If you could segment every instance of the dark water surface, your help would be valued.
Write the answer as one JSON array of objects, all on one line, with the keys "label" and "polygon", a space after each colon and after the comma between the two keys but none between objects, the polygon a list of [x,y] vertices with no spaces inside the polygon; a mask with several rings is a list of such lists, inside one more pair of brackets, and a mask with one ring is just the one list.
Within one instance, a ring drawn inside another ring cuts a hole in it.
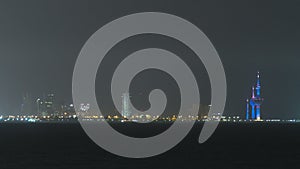
[{"label": "dark water surface", "polygon": [[[165,169],[169,168],[176,169],[202,168],[207,169],[214,168],[227,169],[275,169],[280,168],[284,169],[291,168],[295,169],[300,167],[300,124],[293,123],[287,124],[280,123],[272,124],[261,123],[251,124],[250,123],[236,124],[222,123],[218,128],[214,135],[205,143],[200,145],[197,141],[202,124],[196,124],[191,132],[181,143],[171,150],[161,155],[155,157],[144,159],[129,159],[116,156],[105,151],[92,142],[84,132],[79,124],[75,123],[61,124],[63,123],[35,124],[22,124],[18,123],[10,124],[0,124],[0,169],[68,169],[87,169],[92,168],[111,169],[115,168],[130,169]],[[140,134],[158,129],[164,128],[163,123],[148,129],[127,127],[128,132]]]}]

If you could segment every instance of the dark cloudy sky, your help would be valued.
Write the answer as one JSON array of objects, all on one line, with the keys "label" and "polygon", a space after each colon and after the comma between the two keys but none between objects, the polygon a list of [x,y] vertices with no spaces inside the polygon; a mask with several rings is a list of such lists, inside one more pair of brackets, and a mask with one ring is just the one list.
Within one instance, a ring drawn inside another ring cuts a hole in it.
[{"label": "dark cloudy sky", "polygon": [[224,65],[227,77],[228,91],[227,103],[225,113],[230,114],[244,115],[245,100],[250,94],[250,86],[254,83],[256,70],[260,70],[262,78],[262,93],[265,98],[262,115],[263,117],[300,118],[300,101],[299,97],[300,91],[300,46],[300,1],[256,1],[252,0],[246,1],[219,1],[215,0],[199,1],[155,0],[121,0],[75,1],[47,0],[7,1],[2,0],[0,6],[0,112],[8,113],[20,110],[22,92],[30,92],[35,98],[51,90],[55,92],[58,100],[71,101],[71,82],[73,68],[78,54],[86,40],[99,28],[112,20],[125,15],[138,12],[153,11],[164,12],[177,15],[197,25],[211,40],[218,52]]}]

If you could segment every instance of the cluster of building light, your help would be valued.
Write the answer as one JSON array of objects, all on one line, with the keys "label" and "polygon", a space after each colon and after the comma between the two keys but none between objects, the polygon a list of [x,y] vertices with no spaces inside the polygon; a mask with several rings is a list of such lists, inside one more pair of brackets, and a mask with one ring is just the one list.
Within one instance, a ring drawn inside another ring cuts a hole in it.
[{"label": "cluster of building light", "polygon": [[11,115],[7,116],[0,116],[0,122],[37,122],[41,120],[36,116],[19,116],[21,115],[14,116]]},{"label": "cluster of building light", "polygon": [[[130,118],[126,119],[124,117],[115,115],[113,116],[106,116],[108,117],[94,115],[90,115],[82,116],[80,119],[84,121],[95,121],[100,122],[98,121],[119,122],[153,122],[151,121],[158,122],[174,122],[178,120],[178,121],[183,122],[192,122],[196,121],[201,122],[215,121],[222,122],[231,122],[235,123],[244,122],[257,122],[255,121],[264,122],[281,122],[296,123],[300,122],[300,120],[298,119],[283,120],[279,119],[251,120],[246,120],[239,117],[241,116],[222,116],[218,113],[208,117],[210,116],[199,117],[201,116],[185,116],[187,117],[179,116],[163,117],[147,115],[147,114],[143,115],[139,115],[131,116]],[[77,120],[77,116],[75,115],[57,116],[58,117],[48,116],[29,116],[13,115],[3,116],[4,115],[0,116],[0,122],[15,122],[32,123],[37,122],[58,121],[62,121]]]},{"label": "cluster of building light", "polygon": [[177,121],[177,120],[182,122],[189,121],[215,121],[234,122],[239,122],[243,120],[238,116],[234,116],[230,117],[231,116],[225,117],[227,116],[221,116],[219,112],[218,114],[214,115],[210,116],[212,117],[206,116],[203,117],[199,116],[194,116],[190,115],[186,116],[175,116],[175,115],[168,117],[152,116],[147,114],[139,115],[132,115],[131,117],[125,118],[122,116],[116,116],[118,115],[104,117],[104,116],[91,115],[81,116],[80,120],[81,119],[86,121],[90,121],[94,120],[99,121],[105,121],[103,120],[110,121],[123,121],[121,122],[130,121],[134,122],[136,121],[149,122],[153,121],[157,121],[172,122]]},{"label": "cluster of building light", "polygon": [[[36,101],[37,107],[37,111],[38,115],[35,116],[31,115],[23,116],[19,115],[15,116],[0,116],[0,122],[14,121],[27,122],[32,122],[49,121],[69,119],[77,119],[77,117],[81,117],[79,119],[87,121],[117,121],[124,122],[129,121],[136,122],[134,121],[150,122],[154,121],[173,122],[178,120],[183,122],[186,121],[201,121],[205,122],[208,121],[231,122],[252,122],[256,121],[275,122],[300,122],[300,120],[296,120],[294,119],[290,120],[270,119],[262,120],[260,114],[260,107],[263,101],[263,98],[261,98],[261,92],[260,75],[258,71],[257,75],[255,87],[252,87],[252,94],[251,99],[247,99],[246,118],[241,120],[240,116],[224,116],[220,113],[215,113],[208,115],[194,116],[190,115],[184,116],[175,116],[175,115],[168,117],[152,116],[147,114],[137,115],[132,115],[129,102],[130,102],[130,96],[128,92],[122,94],[122,108],[121,115],[102,116],[94,115],[93,113],[89,112],[90,108],[90,103],[84,103],[80,104],[79,108],[79,112],[76,113],[73,104],[61,106],[61,112],[59,113],[54,111],[54,94],[49,94],[43,99],[38,98]],[[23,102],[21,112],[26,114],[28,107],[30,95],[26,94],[23,98]],[[204,111],[207,115],[208,110]],[[208,105],[208,109],[209,107],[212,105]]]}]

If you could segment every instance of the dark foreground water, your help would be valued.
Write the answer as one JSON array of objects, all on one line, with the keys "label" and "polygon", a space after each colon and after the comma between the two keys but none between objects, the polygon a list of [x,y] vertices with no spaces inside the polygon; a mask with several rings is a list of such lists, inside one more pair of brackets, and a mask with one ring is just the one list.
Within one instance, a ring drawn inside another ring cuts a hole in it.
[{"label": "dark foreground water", "polygon": [[[275,169],[280,168],[284,169],[291,168],[295,169],[300,167],[300,124],[266,124],[262,123],[250,124],[236,124],[222,123],[210,140],[204,144],[198,144],[197,140],[202,124],[197,124],[186,138],[181,143],[171,150],[161,155],[155,157],[144,159],[129,159],[116,156],[105,151],[92,142],[84,132],[79,124],[74,123],[66,124],[53,123],[51,124],[0,124],[0,169],[64,169],[68,168],[73,169],[87,169],[91,168],[108,169],[118,168],[127,169],[181,169],[198,168],[211,169],[215,168],[226,169]],[[142,133],[147,132],[147,129],[130,128],[130,132]],[[165,127],[160,124],[157,128]]]}]

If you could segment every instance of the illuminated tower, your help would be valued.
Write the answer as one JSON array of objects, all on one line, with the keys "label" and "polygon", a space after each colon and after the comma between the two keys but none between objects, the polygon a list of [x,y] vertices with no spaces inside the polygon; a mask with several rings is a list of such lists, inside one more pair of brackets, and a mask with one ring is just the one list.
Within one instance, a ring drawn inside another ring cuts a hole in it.
[{"label": "illuminated tower", "polygon": [[129,93],[127,92],[125,93],[123,93],[122,98],[122,114],[123,118],[129,118],[130,116],[130,108],[129,104],[130,102],[129,97]]},{"label": "illuminated tower", "polygon": [[255,113],[255,104],[253,104],[253,100],[255,99],[255,93],[254,95],[255,91],[253,90],[255,90],[253,86],[252,88],[252,96],[250,100],[251,107],[252,113],[251,114],[251,118],[254,119],[256,118]]},{"label": "illuminated tower", "polygon": [[48,93],[50,94],[45,95],[41,98],[39,98],[36,100],[37,110],[37,114],[43,116],[51,116],[55,114],[54,104],[54,100],[55,96],[53,93]]},{"label": "illuminated tower", "polygon": [[259,120],[261,119],[260,114],[260,107],[262,103],[263,99],[263,98],[260,97],[260,92],[261,88],[260,83],[260,75],[258,71],[257,75],[256,90],[256,101],[255,99],[256,105],[256,119]]},{"label": "illuminated tower", "polygon": [[54,115],[54,99],[55,97],[53,93],[51,93],[47,94],[47,95],[44,102],[45,106],[45,110],[48,116],[50,115]]},{"label": "illuminated tower", "polygon": [[249,114],[249,103],[251,106],[251,119],[254,120],[261,120],[261,110],[260,112],[262,101],[263,103],[263,98],[261,96],[261,91],[260,76],[259,72],[257,72],[256,83],[255,88],[253,85],[252,90],[252,95],[250,101],[250,103],[248,99],[247,100],[247,105],[246,116],[246,120],[248,120]]},{"label": "illuminated tower", "polygon": [[249,99],[246,99],[246,120],[249,120]]}]

